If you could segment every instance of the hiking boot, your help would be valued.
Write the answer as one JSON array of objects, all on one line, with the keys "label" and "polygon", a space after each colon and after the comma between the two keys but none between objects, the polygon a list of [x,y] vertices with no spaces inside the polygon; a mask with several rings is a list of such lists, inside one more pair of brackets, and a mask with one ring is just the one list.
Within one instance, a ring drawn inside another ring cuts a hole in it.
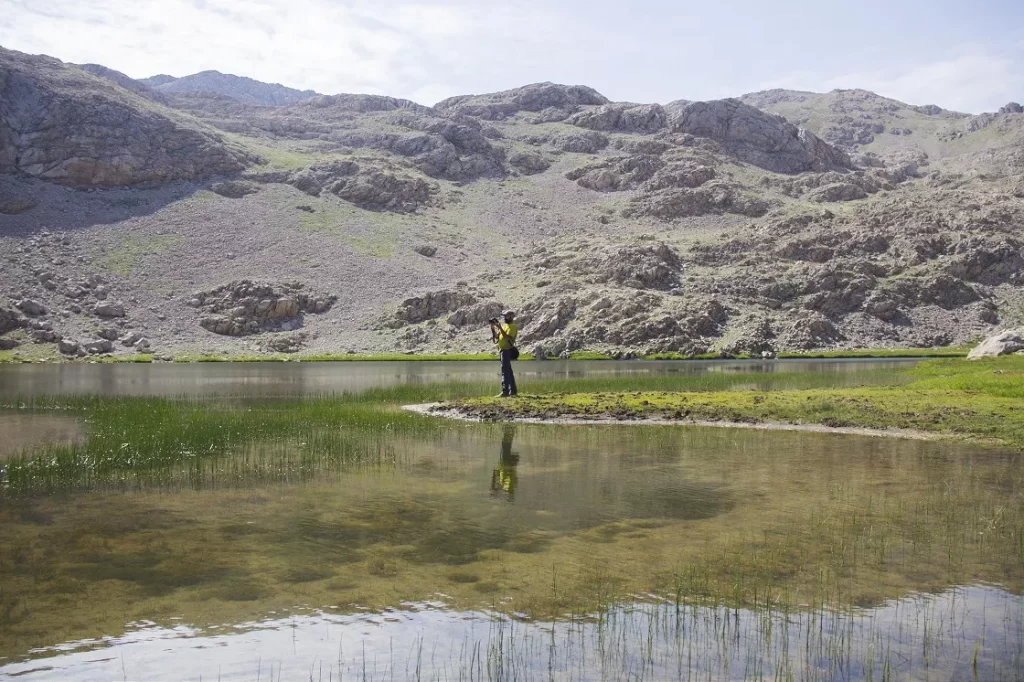
[{"label": "hiking boot", "polygon": [[500,393],[493,397],[498,398],[506,398],[510,397],[509,394],[504,393]]}]

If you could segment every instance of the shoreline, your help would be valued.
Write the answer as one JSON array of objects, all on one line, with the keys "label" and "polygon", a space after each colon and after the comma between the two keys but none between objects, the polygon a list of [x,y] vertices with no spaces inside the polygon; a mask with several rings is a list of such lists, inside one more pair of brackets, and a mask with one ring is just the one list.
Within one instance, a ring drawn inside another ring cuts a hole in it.
[{"label": "shoreline", "polygon": [[833,427],[820,424],[795,424],[783,422],[752,422],[651,418],[638,418],[634,417],[622,419],[610,417],[585,418],[577,417],[513,417],[492,420],[460,411],[454,408],[442,408],[443,403],[404,404],[401,409],[420,415],[467,422],[488,423],[508,423],[606,426],[611,425],[646,426],[683,426],[745,429],[771,431],[793,431],[921,440],[941,440],[950,437],[939,433],[910,429],[891,428],[887,429],[877,429],[865,427]]},{"label": "shoreline", "polygon": [[[185,364],[208,363],[289,363],[402,362],[481,362],[496,361],[496,356],[490,353],[470,354],[365,354],[332,354],[297,356],[273,355],[188,355],[174,356],[169,354],[105,355],[77,358],[50,355],[33,357],[20,355],[15,351],[0,351],[0,364]],[[619,357],[587,353],[567,358],[537,358],[524,353],[521,361],[556,362],[567,361],[572,362],[595,361],[612,363],[626,361],[694,362],[729,361],[772,362],[782,360],[910,360],[953,359],[966,357],[968,351],[939,349],[930,352],[907,349],[857,350],[798,353],[784,352],[770,358],[752,357],[748,355],[727,356],[705,355],[690,357],[667,354]]]}]

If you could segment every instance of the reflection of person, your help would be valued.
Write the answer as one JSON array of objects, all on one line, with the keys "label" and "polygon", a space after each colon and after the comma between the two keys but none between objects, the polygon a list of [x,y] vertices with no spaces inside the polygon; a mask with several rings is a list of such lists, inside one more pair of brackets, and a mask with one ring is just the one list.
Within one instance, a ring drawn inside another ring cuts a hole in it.
[{"label": "reflection of person", "polygon": [[505,324],[501,324],[496,318],[490,321],[492,339],[497,345],[501,364],[502,386],[501,397],[513,397],[517,395],[517,389],[516,382],[511,364],[517,354],[515,345],[518,329],[514,321],[515,313],[508,309],[503,315]]},{"label": "reflection of person", "polygon": [[513,499],[518,482],[517,471],[519,456],[511,451],[515,432],[515,426],[510,424],[505,426],[501,447],[499,465],[492,473],[491,488],[492,492],[497,494],[503,491],[509,499]]}]

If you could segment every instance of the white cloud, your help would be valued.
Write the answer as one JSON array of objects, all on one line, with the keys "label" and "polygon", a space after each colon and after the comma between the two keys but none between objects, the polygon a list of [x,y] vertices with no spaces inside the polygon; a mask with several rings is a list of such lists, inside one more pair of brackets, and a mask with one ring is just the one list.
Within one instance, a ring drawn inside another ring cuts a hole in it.
[{"label": "white cloud", "polygon": [[299,3],[282,0],[249,0],[243,4],[227,0],[0,0],[0,45],[28,52],[48,54],[75,63],[95,62],[140,78],[163,72],[178,76],[211,69],[323,92],[366,92],[408,97],[438,97],[454,95],[478,74],[507,66],[509,36],[519,35],[532,44],[550,37],[552,23],[540,21],[545,30],[527,24],[538,17],[538,11],[510,5],[435,1],[415,2],[307,0]]},{"label": "white cloud", "polygon": [[[628,10],[605,0],[283,0],[0,0],[0,45],[28,52],[48,54],[72,62],[96,62],[139,78],[163,72],[178,76],[211,69],[323,92],[366,92],[410,98],[428,105],[450,95],[492,91],[541,80],[588,84],[616,98],[642,101],[735,96],[746,90],[779,87],[817,91],[860,87],[915,104],[931,103],[972,112],[990,110],[1024,95],[1024,43],[1015,36],[997,54],[997,41],[965,47],[939,59],[904,62],[898,50],[890,53],[884,66],[876,67],[881,53],[778,52],[771,36],[736,41],[727,28],[670,0],[651,0]],[[765,76],[789,63],[799,68],[777,79]]]},{"label": "white cloud", "polygon": [[946,108],[973,113],[991,111],[1024,92],[1024,77],[1009,57],[980,51],[963,51],[959,56],[914,66],[901,72],[880,72],[852,73],[830,79],[824,84],[830,88],[861,87],[912,104],[936,103]]}]

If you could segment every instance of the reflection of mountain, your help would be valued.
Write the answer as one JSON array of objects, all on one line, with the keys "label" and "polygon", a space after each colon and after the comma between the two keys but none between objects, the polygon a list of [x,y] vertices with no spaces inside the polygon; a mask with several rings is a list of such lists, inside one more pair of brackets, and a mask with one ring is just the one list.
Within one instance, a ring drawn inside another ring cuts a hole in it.
[{"label": "reflection of mountain", "polygon": [[[339,451],[361,447],[387,455],[350,465],[304,457],[298,444],[275,441],[233,457],[209,459],[204,467],[182,471],[182,489],[165,480],[149,491],[141,478],[98,491],[0,502],[0,616],[0,655],[19,660],[28,650],[91,637],[96,631],[118,635],[132,619],[150,618],[160,625],[206,625],[214,608],[218,623],[251,623],[296,605],[349,612],[437,599],[466,608],[496,608],[554,619],[568,613],[587,613],[623,596],[682,589],[685,595],[760,604],[770,591],[788,615],[822,599],[841,608],[873,605],[974,580],[1002,584],[1018,595],[1024,588],[1020,567],[1021,506],[1017,502],[1022,457],[962,444],[745,430],[685,428],[518,426],[508,451],[518,456],[516,497],[510,501],[490,491],[491,474],[505,452],[504,428],[485,424],[401,433],[345,429],[335,443]],[[182,621],[160,620],[170,603]]]},{"label": "reflection of mountain", "polygon": [[635,519],[697,520],[712,518],[731,509],[733,504],[727,492],[720,487],[683,480],[679,471],[670,468],[652,467],[633,472],[591,472],[585,463],[563,469],[535,472],[532,468],[520,467],[520,483],[515,505],[523,512],[545,512],[544,517],[538,521],[547,528],[563,530],[589,528],[613,521]]}]

